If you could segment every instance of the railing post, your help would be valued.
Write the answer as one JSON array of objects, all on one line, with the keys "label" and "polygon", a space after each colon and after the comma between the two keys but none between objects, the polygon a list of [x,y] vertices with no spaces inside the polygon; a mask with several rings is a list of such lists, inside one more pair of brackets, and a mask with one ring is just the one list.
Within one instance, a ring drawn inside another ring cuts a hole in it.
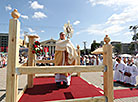
[{"label": "railing post", "polygon": [[[80,65],[80,47],[81,46],[77,45],[77,51],[78,55],[77,60],[77,65]],[[77,76],[80,76],[80,72],[79,73],[78,71]]]},{"label": "railing post", "polygon": [[[28,35],[29,40],[29,44],[28,57],[28,66],[34,66],[35,56],[32,52],[33,49],[32,48],[35,38],[38,38],[38,36],[34,35]],[[35,75],[34,74],[30,74],[30,76],[29,74],[27,80],[28,78],[27,82],[28,80],[28,88],[32,88],[33,86],[33,79]]]},{"label": "railing post", "polygon": [[113,90],[113,71],[112,56],[112,45],[107,43],[111,42],[110,41],[110,39],[107,34],[106,37],[105,36],[104,40],[106,44],[103,46],[103,63],[107,68],[107,70],[108,71],[104,72],[104,94],[107,98],[108,102],[113,102],[114,97]]},{"label": "railing post", "polygon": [[16,68],[19,64],[19,47],[20,31],[20,23],[18,19],[20,15],[16,9],[11,13],[11,14],[13,18],[14,19],[10,19],[9,28],[9,35],[8,50],[8,58],[7,73],[6,88],[6,102],[15,102],[17,101],[18,89],[18,77],[16,73]]}]

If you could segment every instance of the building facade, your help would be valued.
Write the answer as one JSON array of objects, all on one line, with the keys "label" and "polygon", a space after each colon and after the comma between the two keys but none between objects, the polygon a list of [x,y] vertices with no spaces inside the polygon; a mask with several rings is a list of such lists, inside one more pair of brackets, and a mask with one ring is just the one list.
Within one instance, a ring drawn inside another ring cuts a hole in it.
[{"label": "building facade", "polygon": [[8,48],[8,33],[0,33],[0,52],[7,52]]},{"label": "building facade", "polygon": [[51,38],[52,39],[41,42],[41,45],[43,48],[46,47],[48,48],[48,53],[50,56],[54,56],[56,43],[57,40],[55,40]]},{"label": "building facade", "polygon": [[120,46],[120,54],[131,54],[135,52],[131,50],[130,51],[130,47],[133,42],[129,43],[123,43],[116,41],[112,42],[111,43],[113,47],[114,45],[113,51],[114,53],[118,52],[116,50],[116,46]]}]

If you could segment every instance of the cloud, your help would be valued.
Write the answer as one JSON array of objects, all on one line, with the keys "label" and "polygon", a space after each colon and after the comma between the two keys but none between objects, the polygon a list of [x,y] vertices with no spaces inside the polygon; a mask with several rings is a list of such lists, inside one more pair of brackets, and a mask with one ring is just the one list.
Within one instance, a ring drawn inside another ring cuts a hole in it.
[{"label": "cloud", "polygon": [[35,12],[33,16],[31,17],[34,18],[39,18],[37,19],[45,18],[48,16],[41,12]]},{"label": "cloud", "polygon": [[42,30],[41,30],[42,33],[46,31]]},{"label": "cloud", "polygon": [[132,36],[134,34],[131,32],[125,32],[124,35],[127,36]]},{"label": "cloud", "polygon": [[103,24],[94,24],[85,29],[81,30],[80,31],[76,33],[78,35],[82,33],[93,34],[97,34],[95,35],[99,34],[97,35],[102,34],[104,34],[103,30],[104,28],[103,29]]},{"label": "cloud", "polygon": [[108,34],[114,34],[114,35],[124,30],[125,28],[125,27],[118,25],[114,25],[110,26],[104,29],[104,33],[105,32]]},{"label": "cloud", "polygon": [[30,1],[28,2],[32,5],[30,5],[31,8],[36,10],[37,9],[43,9],[44,7],[44,5],[37,4],[39,3],[36,1],[32,2]]},{"label": "cloud", "polygon": [[[93,34],[97,32],[98,34],[98,32],[102,34],[106,32],[106,33],[111,34],[114,36],[119,35],[124,35],[122,36],[129,35],[130,33],[128,28],[130,24],[136,24],[137,21],[138,23],[138,18],[137,11],[138,13],[138,8],[137,3],[138,5],[138,0],[88,0],[89,2],[90,3],[91,3],[93,7],[97,5],[100,5],[105,6],[114,10],[114,12],[108,19],[107,17],[107,21],[102,24],[104,25],[100,24],[103,26],[99,26],[99,28],[94,28],[93,26],[87,27],[89,28],[84,30],[88,32],[91,34]],[[97,25],[93,25],[95,26],[97,27]],[[100,25],[99,23],[98,25]]]},{"label": "cloud", "polygon": [[28,1],[28,3],[32,3],[32,1]]},{"label": "cloud", "polygon": [[[117,10],[115,11],[120,10],[121,12],[117,14],[117,13],[112,14],[108,19],[106,23],[109,24],[124,24],[129,22],[136,21],[138,18],[137,11],[138,13],[138,8],[137,3],[138,5],[138,0],[88,0],[90,4],[91,3],[93,6],[97,5],[101,5],[114,8]],[[119,8],[121,9],[116,9]]]},{"label": "cloud", "polygon": [[11,10],[12,10],[12,8],[10,4],[7,5],[9,6],[5,6],[6,11]]},{"label": "cloud", "polygon": [[29,32],[33,33],[34,32],[36,31],[31,28],[28,28]]},{"label": "cloud", "polygon": [[92,25],[85,29],[81,30],[80,31],[76,33],[78,35],[82,33],[84,33],[92,35],[104,35],[106,34],[111,35],[115,35],[113,36],[120,34],[120,31],[121,33],[124,29],[125,31],[125,27],[118,25],[114,25],[100,24],[96,24]]},{"label": "cloud", "polygon": [[75,35],[78,35],[83,32],[80,31],[75,33],[77,34]]},{"label": "cloud", "polygon": [[95,35],[99,34],[97,35],[101,34],[100,35],[105,33],[103,31],[104,27],[103,29],[104,25],[105,24],[95,24],[90,26],[85,30],[88,34],[97,34]]},{"label": "cloud", "polygon": [[135,7],[138,3],[138,0],[88,0],[88,3],[89,1],[92,5],[93,6],[98,5],[111,6],[109,7],[113,6],[111,7],[120,6],[128,6],[129,5],[134,6],[135,4]]},{"label": "cloud", "polygon": [[26,15],[22,15],[20,16],[24,19],[28,19],[29,17]]},{"label": "cloud", "polygon": [[109,20],[105,23],[114,24],[124,24],[129,22],[136,21],[138,18],[137,11],[138,13],[138,6],[134,7],[129,7],[124,9],[123,12],[122,12],[119,14],[114,14],[107,19]]},{"label": "cloud", "polygon": [[77,21],[74,22],[73,25],[77,25],[81,22],[77,20]]}]

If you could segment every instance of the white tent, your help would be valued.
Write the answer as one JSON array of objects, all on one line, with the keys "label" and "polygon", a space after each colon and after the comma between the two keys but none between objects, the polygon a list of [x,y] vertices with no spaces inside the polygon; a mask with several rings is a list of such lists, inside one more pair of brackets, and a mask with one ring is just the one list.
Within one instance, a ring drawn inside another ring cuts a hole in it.
[{"label": "white tent", "polygon": [[128,58],[132,57],[130,54],[122,54],[118,56],[123,57],[130,57]]},{"label": "white tent", "polygon": [[103,54],[103,47],[97,49],[90,53],[93,54]]}]

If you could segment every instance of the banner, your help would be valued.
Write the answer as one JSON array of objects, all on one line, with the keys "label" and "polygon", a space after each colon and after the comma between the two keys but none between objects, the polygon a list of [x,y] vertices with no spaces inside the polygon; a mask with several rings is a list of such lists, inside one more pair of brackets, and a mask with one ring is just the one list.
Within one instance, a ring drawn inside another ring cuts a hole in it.
[{"label": "banner", "polygon": [[47,56],[49,51],[48,47],[44,47],[45,56],[46,54]]},{"label": "banner", "polygon": [[4,47],[1,47],[1,52],[4,52]]},{"label": "banner", "polygon": [[6,47],[6,52],[8,52],[8,47]]}]

